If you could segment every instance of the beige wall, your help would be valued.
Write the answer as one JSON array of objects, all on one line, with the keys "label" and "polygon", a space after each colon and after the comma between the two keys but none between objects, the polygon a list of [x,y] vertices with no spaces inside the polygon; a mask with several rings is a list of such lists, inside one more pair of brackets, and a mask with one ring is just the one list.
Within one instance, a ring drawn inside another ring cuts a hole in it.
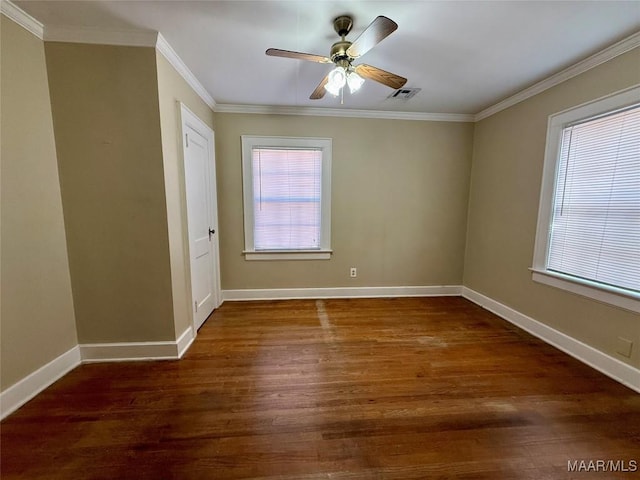
[{"label": "beige wall", "polygon": [[177,339],[192,323],[192,315],[190,280],[190,265],[188,253],[188,230],[186,220],[186,198],[184,188],[184,171],[181,136],[182,132],[179,102],[183,103],[213,130],[213,112],[160,53],[156,53],[159,102],[164,166],[164,176],[170,253],[173,300],[173,310],[175,322],[175,334]]},{"label": "beige wall", "polygon": [[[222,289],[312,287],[460,285],[462,277],[473,124],[436,122],[271,115],[227,114],[217,113],[216,118],[217,162]],[[329,137],[333,139],[332,180],[332,246],[334,253],[330,260],[304,261],[245,261],[242,252],[244,248],[240,135],[244,134]],[[350,266],[358,267],[358,278],[349,278]]]},{"label": "beige wall", "polygon": [[[532,263],[548,116],[557,112],[636,84],[640,83],[640,49],[635,49],[527,100],[477,123],[475,133],[464,282],[465,286],[484,294],[627,363],[640,367],[640,319],[638,314],[605,305],[558,289],[533,282],[528,269]],[[631,360],[615,353],[615,341],[619,335],[634,341],[634,352]]]},{"label": "beige wall", "polygon": [[43,42],[1,14],[1,113],[0,117],[1,139],[1,284],[0,347],[1,351],[0,388],[5,389],[73,347],[77,344],[60,190]]},{"label": "beige wall", "polygon": [[155,49],[151,48],[55,43],[47,42],[45,46],[54,123],[78,335],[80,343],[175,340],[162,156]]}]

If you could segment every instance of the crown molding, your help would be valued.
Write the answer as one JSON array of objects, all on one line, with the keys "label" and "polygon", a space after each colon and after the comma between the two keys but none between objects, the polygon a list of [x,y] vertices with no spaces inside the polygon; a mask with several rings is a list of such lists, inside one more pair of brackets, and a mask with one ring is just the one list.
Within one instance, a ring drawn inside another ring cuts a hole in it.
[{"label": "crown molding", "polygon": [[[151,47],[157,49],[167,60],[210,108],[214,108],[216,104],[214,99],[182,60],[172,47],[159,32],[151,31],[140,31],[105,29],[91,27],[51,26],[45,26],[39,37],[48,42],[61,42],[108,45],[139,47]],[[12,12],[32,18],[11,3]],[[2,0],[3,12],[5,3],[11,4]]]},{"label": "crown molding", "polygon": [[640,46],[640,31],[589,57],[475,114],[400,112],[309,107],[217,104],[211,95],[166,40],[160,32],[104,29],[86,27],[46,26],[24,11],[9,0],[0,0],[0,9],[1,13],[44,41],[114,45],[123,46],[153,47],[162,54],[208,106],[218,113],[238,113],[317,116],[427,121],[458,122],[477,122],[508,108],[629,51]]},{"label": "crown molding", "polygon": [[217,104],[213,111],[220,113],[268,114],[279,115],[320,116],[356,118],[385,119],[404,120],[427,121],[456,122],[474,122],[474,114],[431,113],[409,112],[401,112],[370,110],[344,109],[309,107],[296,107],[249,105]]},{"label": "crown molding", "polygon": [[163,36],[161,33],[157,33],[157,40],[155,45],[158,52],[162,54],[205,103],[212,109],[216,109],[216,103],[214,99],[193,73],[187,66]]},{"label": "crown molding", "polygon": [[44,28],[43,24],[8,0],[0,0],[0,12],[10,19],[30,32],[40,39],[42,40],[44,36]]},{"label": "crown molding", "polygon": [[123,46],[144,47],[155,47],[157,40],[158,33],[154,31],[144,31],[122,30],[106,29],[94,27],[62,26],[45,26],[44,31],[44,40],[48,42],[62,42],[92,44]]},{"label": "crown molding", "polygon": [[640,46],[640,32],[637,32],[622,40],[543,80],[497,103],[481,111],[474,116],[474,121],[479,121],[525,100],[587,71],[620,55]]}]

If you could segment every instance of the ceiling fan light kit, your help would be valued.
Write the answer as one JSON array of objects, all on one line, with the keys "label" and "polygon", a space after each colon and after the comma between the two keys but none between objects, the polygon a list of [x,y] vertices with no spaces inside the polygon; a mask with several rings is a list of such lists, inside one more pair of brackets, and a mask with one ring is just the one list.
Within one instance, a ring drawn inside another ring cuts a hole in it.
[{"label": "ceiling fan light kit", "polygon": [[401,88],[408,80],[405,78],[372,66],[363,64],[352,66],[353,61],[363,55],[397,29],[398,25],[387,17],[379,16],[368,26],[354,42],[345,41],[346,35],[350,32],[353,25],[352,18],[346,15],[337,17],[334,21],[334,29],[342,39],[332,45],[329,58],[321,55],[269,48],[266,52],[267,55],[311,61],[318,63],[333,63],[335,67],[323,79],[310,96],[310,99],[319,99],[324,97],[325,92],[337,96],[343,93],[343,89],[346,84],[351,94],[357,92],[367,78],[395,89]]},{"label": "ceiling fan light kit", "polygon": [[324,87],[331,95],[338,96],[341,92],[342,88],[346,85],[348,85],[350,93],[352,94],[359,90],[365,80],[351,67],[345,68],[339,65],[328,74],[328,80]]}]

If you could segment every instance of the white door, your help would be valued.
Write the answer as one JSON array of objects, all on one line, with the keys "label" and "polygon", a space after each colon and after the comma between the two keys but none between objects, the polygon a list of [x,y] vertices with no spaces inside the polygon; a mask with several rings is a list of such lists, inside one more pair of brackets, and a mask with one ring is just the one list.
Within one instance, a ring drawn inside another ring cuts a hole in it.
[{"label": "white door", "polygon": [[215,164],[213,131],[190,112],[186,107],[182,106],[184,160],[187,209],[192,296],[191,302],[193,310],[194,327],[197,331],[214,309],[219,306],[219,271],[217,229],[217,211],[215,185]]}]

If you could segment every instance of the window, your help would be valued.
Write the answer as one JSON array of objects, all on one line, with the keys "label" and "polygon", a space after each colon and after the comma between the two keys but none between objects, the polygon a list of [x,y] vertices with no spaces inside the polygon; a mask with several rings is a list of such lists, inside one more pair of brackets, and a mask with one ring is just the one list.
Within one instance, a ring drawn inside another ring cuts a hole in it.
[{"label": "window", "polygon": [[634,311],[640,311],[640,86],[551,116],[549,120],[542,189],[533,267],[534,280],[567,290]]},{"label": "window", "polygon": [[331,139],[315,138],[290,138],[242,136],[245,244],[245,257],[250,260],[329,259],[331,254],[330,241],[330,211]]}]

